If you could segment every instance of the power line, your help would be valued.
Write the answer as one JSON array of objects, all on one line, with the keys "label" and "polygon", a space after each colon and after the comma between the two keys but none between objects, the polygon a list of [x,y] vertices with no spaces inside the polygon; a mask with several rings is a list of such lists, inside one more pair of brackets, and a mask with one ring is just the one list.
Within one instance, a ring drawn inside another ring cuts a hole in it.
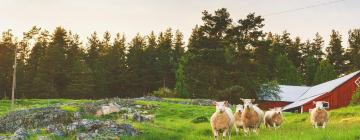
[{"label": "power line", "polygon": [[346,1],[344,0],[335,0],[333,1],[325,2],[317,4],[311,5],[304,7],[292,9],[284,10],[285,11],[276,12],[263,15],[265,16],[270,16],[283,14],[293,12],[299,11],[312,8],[323,6],[325,6],[341,2]]}]

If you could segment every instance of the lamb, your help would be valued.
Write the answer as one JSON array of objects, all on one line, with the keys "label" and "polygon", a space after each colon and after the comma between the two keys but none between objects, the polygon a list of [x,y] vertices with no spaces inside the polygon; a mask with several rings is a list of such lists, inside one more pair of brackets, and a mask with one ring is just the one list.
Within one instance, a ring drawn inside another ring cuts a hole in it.
[{"label": "lamb", "polygon": [[312,124],[314,128],[318,128],[320,125],[322,128],[326,128],[325,127],[328,121],[328,114],[324,107],[323,106],[324,101],[314,101],[313,103],[316,105],[315,108],[313,108],[310,112],[310,118],[311,124]]},{"label": "lamb", "polygon": [[234,124],[235,124],[234,126],[236,130],[236,134],[238,134],[240,129],[244,128],[243,127],[243,123],[241,119],[241,117],[244,107],[243,109],[243,105],[239,104],[240,105],[236,105],[236,110],[234,114],[235,121]]},{"label": "lamb", "polygon": [[275,108],[265,112],[264,121],[265,127],[270,128],[270,127],[274,127],[276,130],[281,125],[283,121],[282,110],[279,106],[278,108]]},{"label": "lamb", "polygon": [[214,113],[213,114],[210,119],[210,122],[215,139],[218,139],[218,135],[221,133],[223,133],[223,137],[225,140],[226,135],[229,134],[229,140],[231,136],[231,129],[234,123],[234,117],[230,108],[229,109],[229,104],[227,101],[221,102],[216,102],[214,101],[213,103],[216,107],[216,112]]},{"label": "lamb", "polygon": [[258,107],[257,106],[252,104],[255,100],[256,99],[244,99],[240,98],[244,103],[244,111],[242,112],[241,119],[243,123],[243,127],[245,134],[252,130],[253,132],[258,133],[258,129],[259,129],[261,122],[262,124],[264,114],[262,110]]}]

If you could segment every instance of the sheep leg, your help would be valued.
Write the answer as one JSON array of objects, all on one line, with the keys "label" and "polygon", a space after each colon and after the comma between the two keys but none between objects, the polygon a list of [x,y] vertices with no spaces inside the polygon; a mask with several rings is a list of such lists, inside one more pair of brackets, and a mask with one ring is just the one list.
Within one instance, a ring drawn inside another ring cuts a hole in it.
[{"label": "sheep leg", "polygon": [[243,128],[246,136],[247,136],[249,132],[249,128],[247,128],[244,126]]},{"label": "sheep leg", "polygon": [[257,136],[259,133],[259,128],[254,128],[253,131]]},{"label": "sheep leg", "polygon": [[274,129],[276,130],[277,128],[275,121],[273,124]]},{"label": "sheep leg", "polygon": [[325,129],[326,123],[327,122],[324,122],[322,128]]},{"label": "sheep leg", "polygon": [[223,132],[223,139],[226,140],[226,136],[228,132],[228,129],[225,129]]},{"label": "sheep leg", "polygon": [[239,133],[239,129],[235,124],[236,135],[240,134]]},{"label": "sheep leg", "polygon": [[316,129],[318,128],[318,124],[316,122],[315,125],[314,125]]},{"label": "sheep leg", "polygon": [[218,130],[217,132],[214,128],[213,130],[213,132],[215,139],[216,140],[218,140]]}]

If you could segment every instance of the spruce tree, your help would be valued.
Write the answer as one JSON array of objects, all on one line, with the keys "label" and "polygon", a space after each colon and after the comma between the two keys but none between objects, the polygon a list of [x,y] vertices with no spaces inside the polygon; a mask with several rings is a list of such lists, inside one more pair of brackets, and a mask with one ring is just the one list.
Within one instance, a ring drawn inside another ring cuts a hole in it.
[{"label": "spruce tree", "polygon": [[348,66],[350,71],[355,71],[360,69],[360,29],[354,29],[349,31],[349,37],[348,42],[349,40],[349,47],[346,53],[346,54],[348,58],[349,62]]},{"label": "spruce tree", "polygon": [[321,83],[329,81],[337,78],[337,75],[334,67],[331,63],[330,64],[328,60],[324,60],[320,62],[320,64],[317,69],[316,72],[314,79],[314,84],[321,84]]},{"label": "spruce tree", "polygon": [[337,74],[338,75],[343,74],[345,70],[345,59],[344,54],[345,52],[343,46],[342,48],[341,39],[342,39],[340,33],[334,30],[332,30],[332,34],[330,36],[330,41],[329,45],[326,49],[327,55],[327,60],[328,60],[330,64],[334,65],[335,70]]}]

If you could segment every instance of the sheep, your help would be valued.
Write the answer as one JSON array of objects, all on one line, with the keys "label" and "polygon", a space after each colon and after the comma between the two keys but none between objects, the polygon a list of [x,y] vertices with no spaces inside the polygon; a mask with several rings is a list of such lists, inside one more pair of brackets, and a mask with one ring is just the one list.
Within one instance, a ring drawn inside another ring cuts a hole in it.
[{"label": "sheep", "polygon": [[218,138],[219,133],[223,133],[223,138],[225,138],[228,133],[229,135],[229,140],[231,137],[231,129],[234,123],[234,117],[230,108],[229,107],[229,103],[226,101],[222,102],[218,102],[214,101],[213,103],[216,107],[216,112],[214,113],[213,114],[210,119],[210,122],[215,139],[219,139]]},{"label": "sheep", "polygon": [[242,112],[241,119],[243,123],[243,127],[245,134],[252,130],[253,132],[258,133],[258,130],[263,120],[264,113],[263,112],[260,108],[255,105],[251,104],[256,100],[254,99],[244,99],[240,98],[240,100],[242,100],[244,104],[244,111]]},{"label": "sheep", "polygon": [[328,121],[328,114],[324,107],[323,106],[324,101],[314,101],[312,102],[316,105],[310,112],[310,118],[311,124],[312,124],[314,128],[318,128],[320,125],[324,129]]},{"label": "sheep", "polygon": [[234,114],[235,121],[234,124],[235,124],[234,126],[236,130],[236,134],[240,133],[239,132],[239,129],[242,129],[243,127],[243,123],[241,119],[241,115],[243,111],[244,107],[243,109],[243,105],[239,104],[240,105],[236,105],[236,110]]},{"label": "sheep", "polygon": [[275,108],[265,112],[264,121],[265,127],[270,128],[270,127],[274,127],[276,130],[281,125],[283,121],[282,110],[279,106],[278,108]]}]

